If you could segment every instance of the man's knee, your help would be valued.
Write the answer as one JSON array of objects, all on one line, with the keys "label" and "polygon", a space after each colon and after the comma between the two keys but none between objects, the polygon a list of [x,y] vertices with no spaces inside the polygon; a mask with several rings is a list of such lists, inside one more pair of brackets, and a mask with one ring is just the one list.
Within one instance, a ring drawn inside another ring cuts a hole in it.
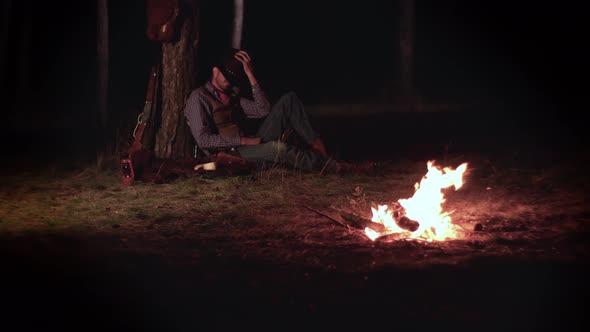
[{"label": "man's knee", "polygon": [[277,103],[286,103],[288,104],[294,102],[298,102],[300,101],[297,95],[294,91],[289,91],[281,96],[278,101]]},{"label": "man's knee", "polygon": [[275,111],[289,116],[294,113],[298,114],[304,112],[302,105],[302,103],[294,91],[290,91],[282,95],[276,103],[273,109],[273,113]]},{"label": "man's knee", "polygon": [[289,91],[283,95],[286,96],[284,97],[291,99],[297,99],[298,101],[298,97],[296,93],[294,92],[296,91]]}]

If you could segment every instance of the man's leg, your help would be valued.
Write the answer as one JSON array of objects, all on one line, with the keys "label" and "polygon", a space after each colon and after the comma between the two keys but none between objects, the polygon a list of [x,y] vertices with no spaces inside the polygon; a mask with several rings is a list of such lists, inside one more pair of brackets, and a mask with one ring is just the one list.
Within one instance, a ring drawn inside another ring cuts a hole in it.
[{"label": "man's leg", "polygon": [[263,142],[270,141],[279,140],[287,128],[291,128],[307,143],[311,144],[318,136],[314,130],[305,111],[302,103],[293,91],[282,96],[273,106],[272,110],[260,127],[257,134],[261,137]]},{"label": "man's leg", "polygon": [[264,164],[277,165],[283,165],[307,171],[323,171],[330,172],[335,169],[336,163],[328,157],[317,154],[310,150],[301,150],[279,141],[272,141],[260,144],[236,147],[242,158],[249,162],[260,165]]},{"label": "man's leg", "polygon": [[279,140],[288,128],[294,130],[298,136],[308,144],[314,152],[322,156],[327,156],[328,154],[324,144],[311,124],[307,113],[305,112],[303,104],[294,92],[289,92],[281,97],[273,106],[271,113],[267,117],[258,130],[257,135],[262,138],[262,142]]}]

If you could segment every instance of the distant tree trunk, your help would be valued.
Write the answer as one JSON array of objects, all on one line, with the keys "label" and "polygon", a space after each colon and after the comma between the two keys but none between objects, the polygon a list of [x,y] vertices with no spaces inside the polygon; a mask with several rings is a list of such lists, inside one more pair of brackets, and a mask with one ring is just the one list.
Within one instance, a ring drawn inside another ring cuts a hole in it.
[{"label": "distant tree trunk", "polygon": [[16,96],[17,98],[16,103],[19,108],[28,109],[31,101],[30,94],[30,78],[31,72],[30,68],[32,64],[31,58],[32,44],[32,28],[33,23],[32,14],[32,4],[27,1],[22,3],[22,26],[20,24],[18,44],[18,57],[17,64],[18,68],[16,84],[17,92]]},{"label": "distant tree trunk", "polygon": [[[0,49],[5,50],[0,53],[0,87],[1,91],[5,92],[7,91],[8,77],[8,57],[9,41],[11,21],[12,15],[12,0],[4,0],[2,6],[3,11],[2,17],[2,21],[0,40]],[[7,105],[11,107],[11,104]]]},{"label": "distant tree trunk", "polygon": [[98,84],[97,88],[98,108],[99,118],[102,129],[106,128],[108,119],[108,103],[109,69],[109,31],[108,0],[98,0],[98,31],[97,42],[98,64]]},{"label": "distant tree trunk", "polygon": [[400,0],[400,10],[401,14],[400,25],[400,43],[401,59],[400,63],[401,67],[401,85],[403,97],[408,101],[412,100],[414,93],[414,72],[413,68],[414,50],[414,26],[415,4],[415,0]]},{"label": "distant tree trunk", "polygon": [[241,42],[243,31],[244,0],[234,0],[234,14],[232,34],[232,47],[237,49],[241,49]]},{"label": "distant tree trunk", "polygon": [[198,20],[198,15],[186,15],[181,27],[179,40],[173,43],[163,43],[162,48],[162,102],[161,125],[156,136],[154,151],[156,158],[175,159],[189,159],[192,155],[194,140],[184,117],[184,106],[186,98],[195,87],[196,81],[196,46],[198,42],[198,37],[194,35],[194,28],[195,20]]}]

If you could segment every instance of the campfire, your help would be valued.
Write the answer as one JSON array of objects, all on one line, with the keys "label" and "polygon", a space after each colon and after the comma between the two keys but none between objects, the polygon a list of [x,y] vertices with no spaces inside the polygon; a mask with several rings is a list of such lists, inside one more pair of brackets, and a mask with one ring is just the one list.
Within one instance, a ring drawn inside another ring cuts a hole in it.
[{"label": "campfire", "polygon": [[419,183],[415,183],[415,193],[411,198],[401,199],[391,205],[380,205],[376,208],[372,208],[372,224],[364,229],[366,236],[373,240],[382,236],[394,234],[401,239],[412,239],[428,241],[442,241],[461,238],[461,229],[452,223],[451,212],[444,211],[442,206],[445,201],[443,190],[452,187],[457,190],[463,186],[463,177],[467,168],[467,162],[454,169],[447,167],[441,168],[434,165],[434,161],[427,161],[428,172]]}]

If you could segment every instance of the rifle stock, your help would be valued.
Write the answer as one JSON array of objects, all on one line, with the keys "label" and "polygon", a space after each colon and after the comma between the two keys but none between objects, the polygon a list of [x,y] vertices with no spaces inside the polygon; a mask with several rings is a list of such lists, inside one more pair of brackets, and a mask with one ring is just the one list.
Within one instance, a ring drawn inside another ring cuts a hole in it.
[{"label": "rifle stock", "polygon": [[142,138],[145,127],[145,123],[144,123],[139,122],[136,131],[136,135],[129,152],[129,156],[132,158],[138,151],[142,149],[143,146],[142,142]]}]

